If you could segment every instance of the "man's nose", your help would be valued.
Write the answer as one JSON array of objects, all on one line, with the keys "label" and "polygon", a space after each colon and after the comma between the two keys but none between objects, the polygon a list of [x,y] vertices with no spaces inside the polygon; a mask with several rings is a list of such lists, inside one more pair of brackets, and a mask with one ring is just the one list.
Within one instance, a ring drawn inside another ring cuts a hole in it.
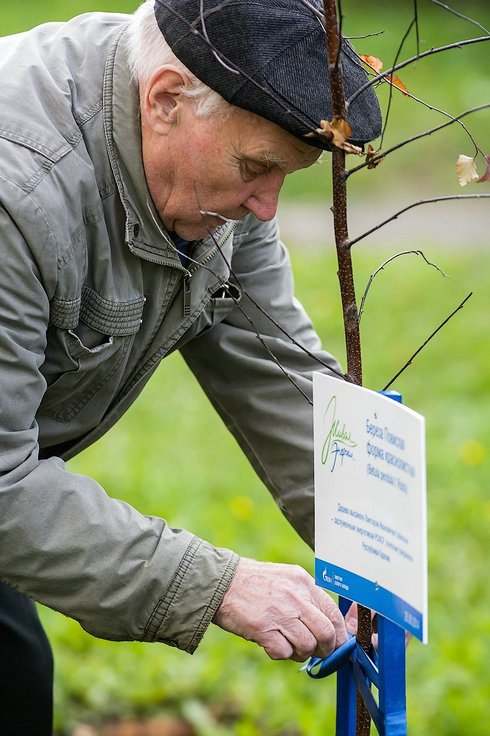
[{"label": "man's nose", "polygon": [[279,193],[283,182],[283,179],[281,182],[262,187],[258,189],[244,202],[244,206],[257,217],[258,220],[267,221],[272,220],[277,211]]}]

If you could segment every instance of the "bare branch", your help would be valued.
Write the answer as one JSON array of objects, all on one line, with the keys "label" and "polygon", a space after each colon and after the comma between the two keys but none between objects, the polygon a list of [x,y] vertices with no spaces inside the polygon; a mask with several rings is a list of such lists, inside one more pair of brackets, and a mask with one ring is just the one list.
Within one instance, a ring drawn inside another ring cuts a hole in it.
[{"label": "bare branch", "polygon": [[483,25],[471,18],[462,14],[449,6],[447,4],[443,3],[438,0],[431,0],[432,3],[442,8],[456,16],[478,27],[490,36],[490,31],[483,26]]},{"label": "bare branch", "polygon": [[382,31],[378,31],[370,33],[358,35],[350,36],[345,35],[344,37],[348,40],[364,39],[384,34],[385,30],[380,30]]},{"label": "bare branch", "polygon": [[203,33],[204,37],[212,52],[217,61],[229,71],[234,74],[238,75],[240,74],[238,70],[228,65],[221,59],[210,40],[207,31],[205,21],[204,4],[204,0],[200,0],[200,16]]},{"label": "bare branch", "polygon": [[[380,147],[382,147],[383,142],[389,118],[391,107],[392,100],[393,96],[393,85],[394,84],[390,83],[389,95],[387,109],[381,135],[380,143]],[[396,64],[403,48],[404,44],[410,33],[413,27],[416,23],[416,15],[411,21],[400,43],[396,53],[393,68]],[[415,6],[416,8],[416,0],[414,0]],[[418,46],[417,48],[417,53],[419,53]],[[384,81],[389,81],[388,79]]]},{"label": "bare branch", "polygon": [[414,19],[416,30],[416,45],[417,57],[420,53],[420,35],[419,31],[418,10],[418,4],[417,0],[413,0],[414,10]]},{"label": "bare branch", "polygon": [[336,57],[334,71],[338,69],[343,44],[342,29],[343,23],[342,0],[337,0],[337,6],[338,10],[337,14],[338,18],[338,42],[337,55]]},{"label": "bare branch", "polygon": [[389,263],[402,256],[412,254],[420,255],[428,265],[433,267],[446,278],[447,274],[436,264],[430,261],[421,250],[405,250],[397,253],[385,260],[371,275],[368,281],[368,283],[362,297],[359,310],[359,322],[364,311],[364,307],[367,296],[374,279]]},{"label": "bare branch", "polygon": [[396,219],[402,214],[416,207],[424,204],[431,203],[454,200],[481,199],[486,198],[490,198],[490,194],[464,194],[459,195],[449,195],[420,200],[413,203],[399,210],[393,215],[370,229],[358,237],[351,240],[348,247],[351,247],[357,243],[390,222],[394,221]]},{"label": "bare branch", "polygon": [[[432,134],[454,123],[460,121],[460,119],[471,113],[490,108],[490,103],[486,103],[464,111],[460,114],[441,124],[421,133],[404,140],[388,149],[384,152],[380,152],[372,156],[371,163],[376,163],[395,151],[410,143]],[[347,178],[358,171],[368,166],[369,161],[367,161],[349,170],[345,173]]]},{"label": "bare branch", "polygon": [[310,10],[315,17],[319,20],[321,24],[323,29],[325,29],[325,21],[323,13],[317,8],[307,0],[300,0],[301,4],[303,4],[306,8]]},{"label": "bare branch", "polygon": [[412,363],[415,358],[432,339],[447,323],[465,304],[473,294],[471,291],[467,296],[455,310],[439,325],[409,359],[404,365],[384,387],[382,390],[386,391],[394,382]]},{"label": "bare branch", "polygon": [[215,244],[218,249],[223,260],[230,271],[230,274],[242,292],[259,311],[286,337],[298,348],[315,361],[343,380],[347,380],[346,376],[321,359],[302,344],[300,343],[291,335],[265,310],[261,304],[256,301],[244,287],[236,273],[234,271],[231,264],[223,252],[220,246],[215,239],[212,232],[210,234]]},{"label": "bare branch", "polygon": [[452,115],[441,109],[436,107],[412,94],[408,93],[408,96],[415,101],[427,108],[433,111],[437,112],[446,117],[450,118],[450,120],[454,122],[458,122],[462,129],[464,130],[471,141],[475,148],[475,156],[477,152],[483,154],[471,133],[464,123],[454,119]]},{"label": "bare branch", "polygon": [[426,57],[452,49],[459,48],[472,44],[489,41],[490,36],[485,36],[459,41],[439,47],[434,47],[426,51],[412,57],[377,75],[359,87],[346,102],[346,109],[350,106],[355,99],[367,89],[394,72]]},{"label": "bare branch", "polygon": [[[242,292],[259,311],[286,337],[297,347],[310,357],[314,361],[326,368],[332,373],[342,380],[347,380],[346,376],[325,361],[320,358],[300,343],[283,328],[247,291],[243,286],[228,260],[224,254],[212,231],[208,229],[208,232],[237,285],[242,291]],[[311,403],[309,398],[295,382],[273,354],[271,350],[266,344],[253,323],[252,319],[245,311],[237,299],[230,292],[230,297],[251,326],[254,333],[270,355],[290,381],[305,398]],[[189,262],[199,266],[212,274],[216,278],[221,281],[221,277],[213,269],[190,256],[186,253],[181,252],[173,242],[166,237],[160,224],[155,217],[149,203],[146,204],[151,217],[155,225],[164,239],[179,256],[185,256]],[[217,213],[209,213],[200,209],[200,215],[210,214],[220,217]],[[229,222],[228,218],[221,218]]]}]

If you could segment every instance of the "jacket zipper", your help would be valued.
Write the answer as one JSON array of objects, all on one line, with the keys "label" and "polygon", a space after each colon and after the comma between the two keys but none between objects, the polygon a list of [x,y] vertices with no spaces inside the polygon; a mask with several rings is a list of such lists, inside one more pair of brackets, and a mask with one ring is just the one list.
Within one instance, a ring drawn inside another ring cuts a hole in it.
[{"label": "jacket zipper", "polygon": [[191,293],[190,284],[191,274],[190,272],[186,272],[183,279],[183,313],[184,317],[188,317],[190,315],[191,307]]},{"label": "jacket zipper", "polygon": [[226,237],[224,235],[216,245],[210,250],[205,258],[192,266],[192,267],[186,270],[183,280],[183,317],[189,317],[191,310],[191,294],[190,281],[194,272],[213,259],[222,243],[231,236],[236,226],[236,222],[231,229],[227,232]]}]

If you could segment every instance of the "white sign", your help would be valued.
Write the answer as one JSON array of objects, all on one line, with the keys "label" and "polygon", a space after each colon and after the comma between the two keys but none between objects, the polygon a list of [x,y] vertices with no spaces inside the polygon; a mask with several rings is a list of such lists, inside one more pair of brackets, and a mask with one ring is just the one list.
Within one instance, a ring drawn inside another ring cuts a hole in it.
[{"label": "white sign", "polygon": [[318,585],[374,610],[393,621],[426,643],[428,626],[425,431],[425,418],[391,398],[341,380],[317,373],[314,377],[315,506],[315,577]]}]

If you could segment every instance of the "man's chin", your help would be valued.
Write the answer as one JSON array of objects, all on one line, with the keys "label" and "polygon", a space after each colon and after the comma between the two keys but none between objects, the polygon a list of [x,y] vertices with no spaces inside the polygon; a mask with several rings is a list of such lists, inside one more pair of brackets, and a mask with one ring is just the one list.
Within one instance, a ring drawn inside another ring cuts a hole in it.
[{"label": "man's chin", "polygon": [[186,224],[184,223],[175,223],[175,231],[178,236],[184,240],[193,241],[201,239],[211,235],[220,227],[231,220],[213,216],[207,216],[199,223]]}]

